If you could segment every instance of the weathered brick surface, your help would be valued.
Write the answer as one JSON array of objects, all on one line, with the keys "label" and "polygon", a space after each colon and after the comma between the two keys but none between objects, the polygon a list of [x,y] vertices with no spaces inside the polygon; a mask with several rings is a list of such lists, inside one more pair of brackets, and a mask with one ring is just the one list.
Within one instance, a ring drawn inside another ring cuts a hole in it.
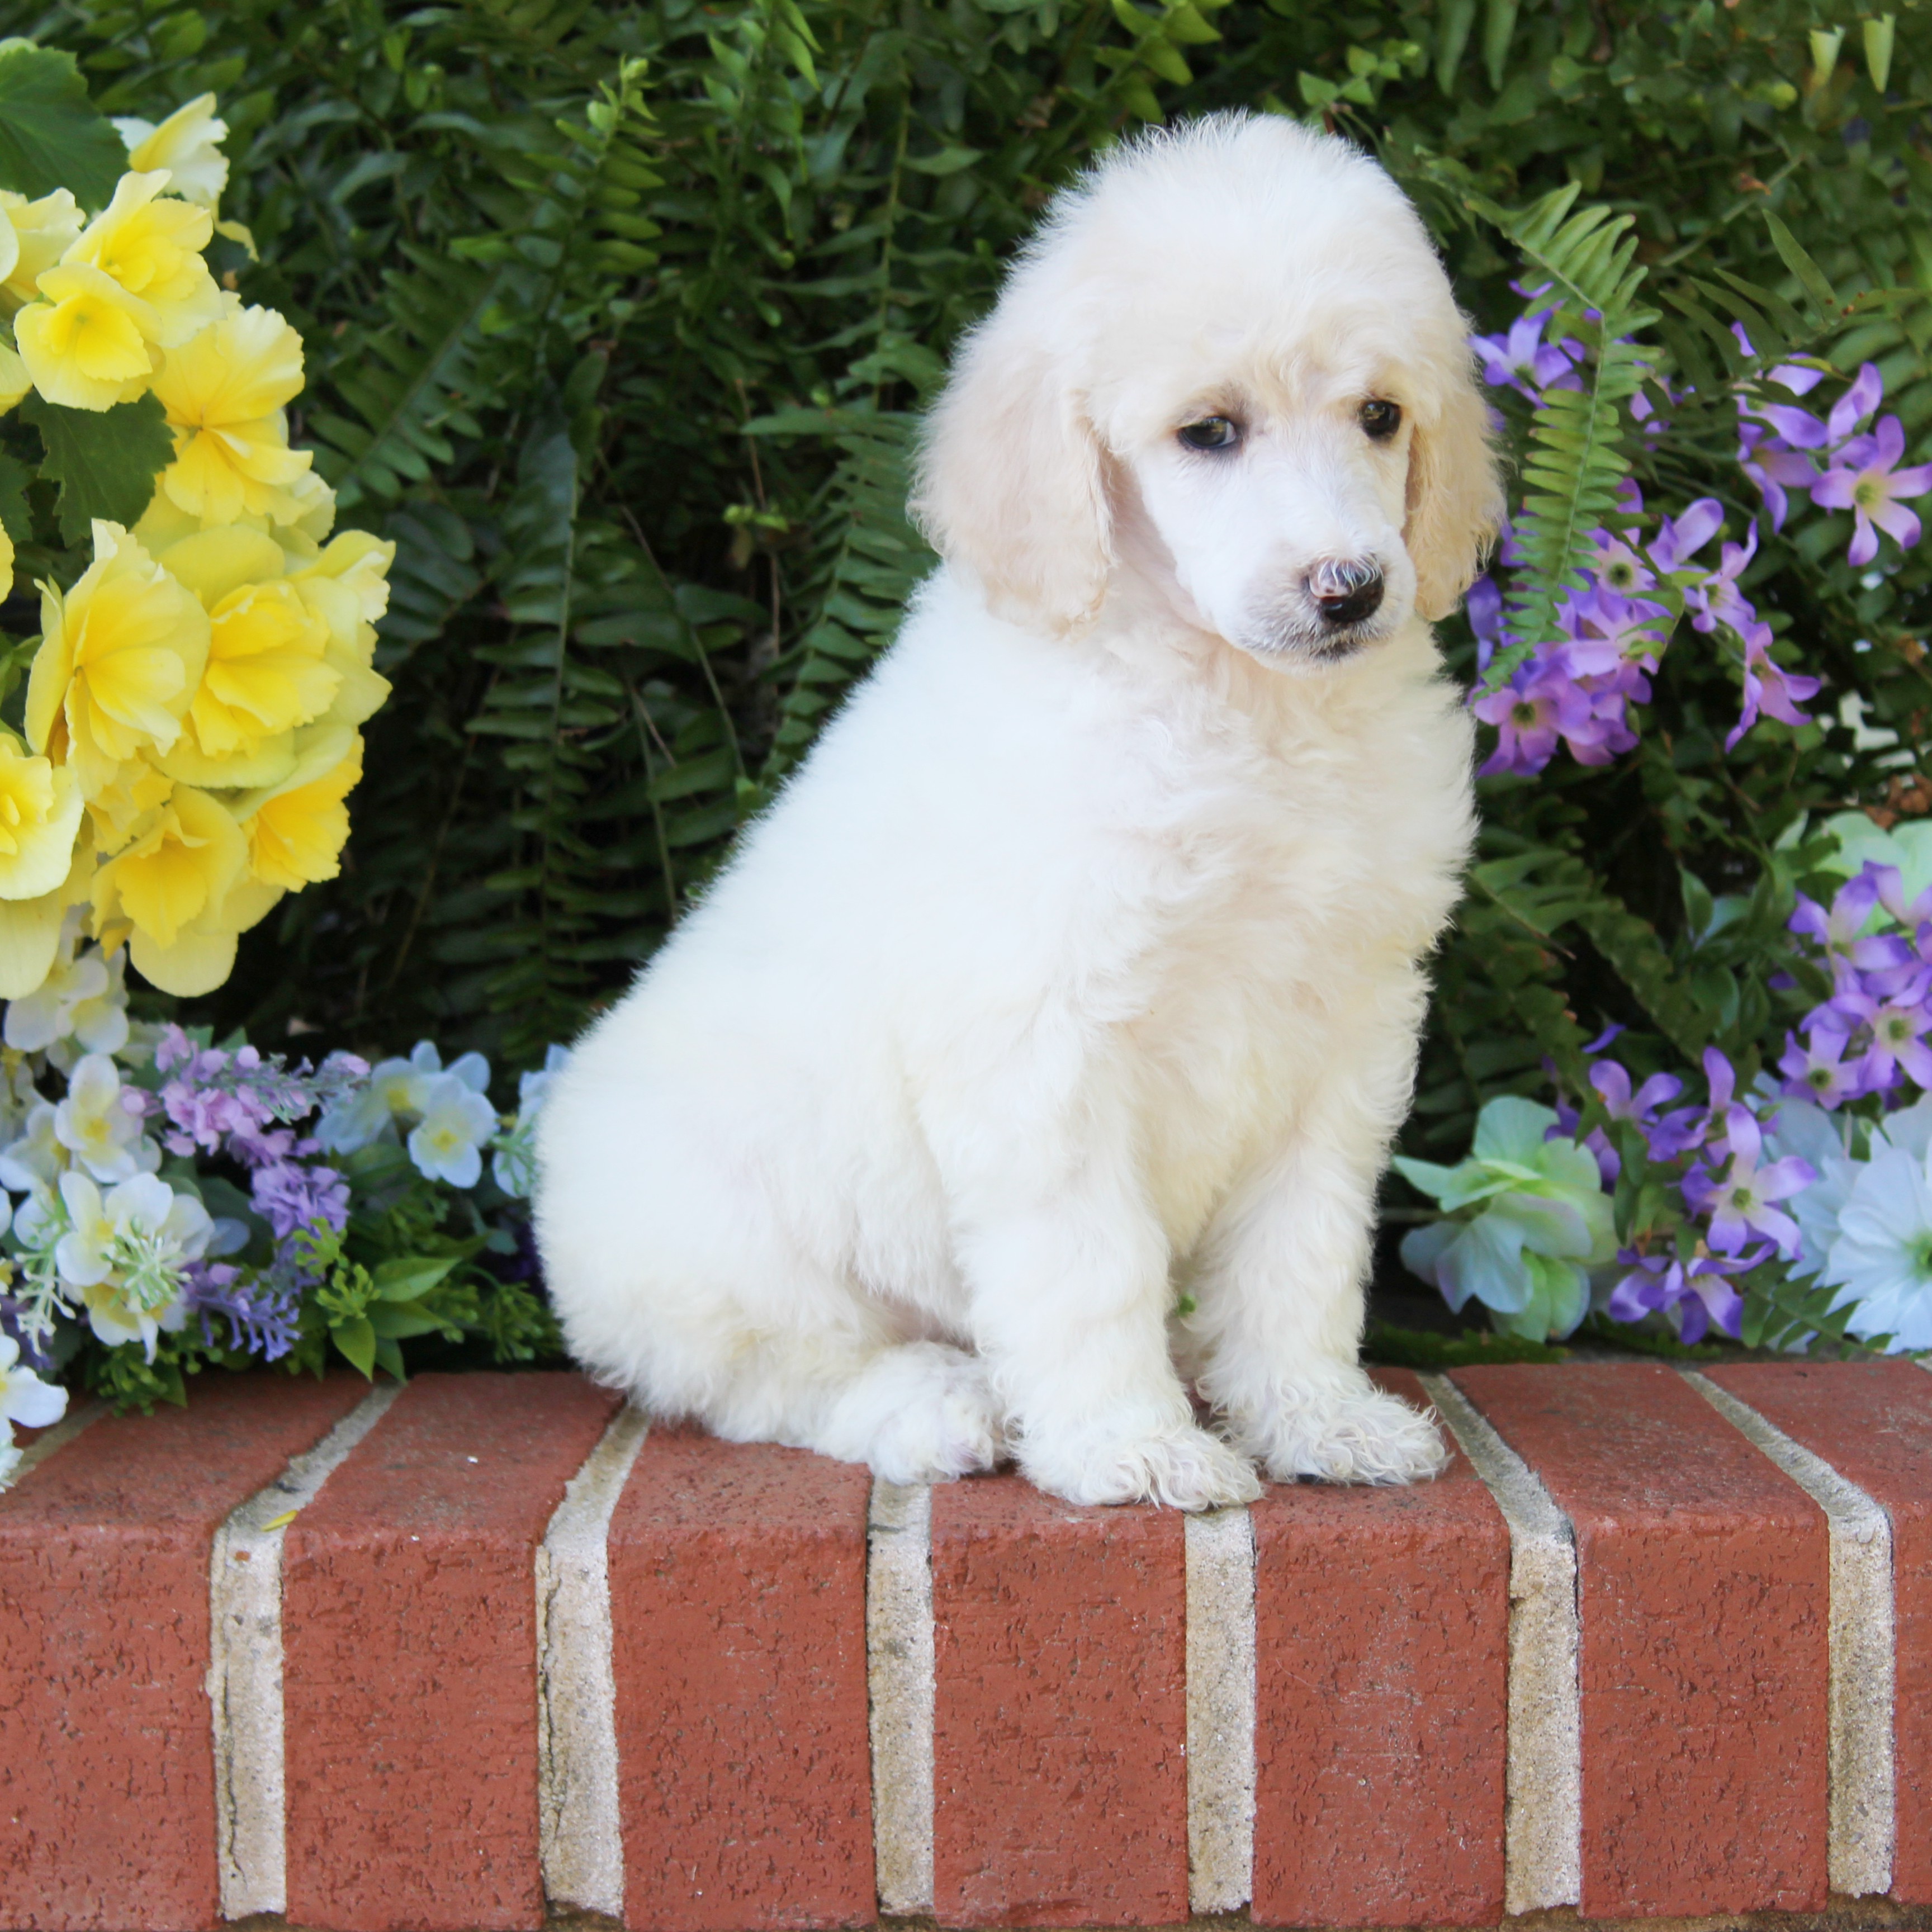
[{"label": "weathered brick surface", "polygon": [[208,1568],[213,1533],[229,1512],[320,1439],[365,1393],[360,1378],[234,1378],[210,1375],[194,1383],[189,1408],[97,1421],[0,1498],[0,1922],[21,1932],[183,1932],[218,1922],[212,1715],[205,1681],[210,1665]]},{"label": "weathered brick surface", "polygon": [[283,1574],[289,1919],[336,1932],[489,1932],[542,1925],[544,1916],[538,1857],[534,1558],[548,1519],[613,1414],[618,1399],[572,1374],[426,1375],[412,1383],[287,1532]]},{"label": "weathered brick surface", "polygon": [[763,1932],[763,1928],[857,1926],[875,1920],[865,1627],[868,1471],[808,1453],[654,1430],[644,1444],[612,1520],[608,1548],[627,1924],[650,1932]]},{"label": "weathered brick surface", "polygon": [[[1508,1528],[1482,1480],[1458,1450],[1448,1472],[1432,1484],[1384,1489],[1275,1485],[1256,1507],[1256,1795],[1252,1918],[1262,1925],[1492,1924],[1503,1910],[1510,1550]],[[1419,1406],[1426,1400],[1414,1376],[1388,1371],[1383,1384]]]},{"label": "weathered brick surface", "polygon": [[1040,1494],[1016,1476],[1003,1475],[940,1486],[934,1491],[932,1535],[936,1664],[934,1874],[936,1916],[946,1926],[1171,1924],[1187,1916],[1184,1526],[1179,1514],[1148,1507],[1082,1509]]},{"label": "weathered brick surface", "polygon": [[1582,1910],[1586,1916],[1820,1908],[1826,1898],[1828,1542],[1822,1512],[1677,1376],[1658,1364],[1578,1364],[1555,1370],[1508,1366],[1457,1370],[1453,1378],[1542,1480],[1575,1526],[1578,1558],[1582,1777]]},{"label": "weathered brick surface", "polygon": [[1896,1655],[1894,1690],[1897,1840],[1892,1896],[1906,1903],[1932,1904],[1932,1377],[1908,1362],[1864,1364],[1760,1364],[1711,1368],[1708,1376],[1873,1498],[1886,1512],[1892,1522]]}]

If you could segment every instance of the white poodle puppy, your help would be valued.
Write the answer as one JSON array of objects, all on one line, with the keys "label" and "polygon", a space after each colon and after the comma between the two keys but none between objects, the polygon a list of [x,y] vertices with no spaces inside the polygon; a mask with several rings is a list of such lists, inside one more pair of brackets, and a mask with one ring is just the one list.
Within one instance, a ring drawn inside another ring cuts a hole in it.
[{"label": "white poodle puppy", "polygon": [[989,319],[968,340],[927,434],[915,508],[943,556],[893,646],[627,997],[586,1035],[542,1114],[536,1223],[548,1285],[578,1358],[658,1414],[696,1417],[722,1436],[804,1445],[904,1481],[957,1476],[1012,1453],[1035,1483],[1073,1502],[1222,1505],[1257,1495],[1257,1475],[1400,1482],[1438,1470],[1444,1452],[1428,1420],[1374,1388],[1357,1364],[1377,1176],[1410,1096],[1428,951],[1451,909],[1472,833],[1471,730],[1427,628],[1466,587],[1500,508],[1462,320],[1425,230],[1391,180],[1360,153],[1280,119],[1220,116],[1124,146],[1058,201]]}]

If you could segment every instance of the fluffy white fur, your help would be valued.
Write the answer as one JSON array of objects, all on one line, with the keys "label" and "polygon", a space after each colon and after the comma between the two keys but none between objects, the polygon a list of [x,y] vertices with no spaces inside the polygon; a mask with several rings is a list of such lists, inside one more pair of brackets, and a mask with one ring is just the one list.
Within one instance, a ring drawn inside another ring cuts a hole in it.
[{"label": "fluffy white fur", "polygon": [[[1373,1388],[1356,1364],[1376,1180],[1410,1095],[1427,952],[1450,910],[1472,830],[1470,732],[1426,628],[1466,587],[1499,506],[1461,317],[1420,221],[1373,163],[1282,120],[1222,117],[1123,148],[1057,203],[988,321],[970,338],[929,428],[916,508],[946,561],[920,592],[900,638],[628,995],[585,1036],[543,1114],[537,1225],[548,1282],[578,1358],[659,1413],[693,1415],[725,1437],[802,1444],[903,1480],[955,1476],[1012,1454],[1036,1484],[1079,1503],[1148,1498],[1192,1509],[1253,1497],[1256,1475],[1400,1481],[1435,1472],[1443,1453],[1429,1420]],[[1382,608],[1338,642],[1312,603],[1338,561],[1381,568]],[[1238,448],[1198,452],[1177,430],[1215,414],[1242,426]],[[1378,442],[1363,428],[1365,400],[1398,404],[1400,431]]]}]

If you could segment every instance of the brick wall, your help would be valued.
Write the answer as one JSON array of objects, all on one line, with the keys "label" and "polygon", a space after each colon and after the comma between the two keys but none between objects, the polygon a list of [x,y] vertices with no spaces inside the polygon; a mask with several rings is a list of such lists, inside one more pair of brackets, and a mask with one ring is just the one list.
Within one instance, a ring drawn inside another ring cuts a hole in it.
[{"label": "brick wall", "polygon": [[1484,1369],[1389,1383],[1440,1408],[1457,1452],[1444,1478],[1408,1490],[1275,1487],[1250,1510],[1204,1516],[1066,1506],[1010,1474],[916,1490],[808,1454],[656,1430],[573,1375],[424,1376],[406,1388],[206,1377],[188,1411],[119,1420],[84,1411],[38,1439],[0,1511],[0,1921],[15,1932],[187,1932],[266,1912],[324,1932],[509,1932],[573,1909],[665,1932],[858,1927],[887,1912],[963,1927],[1156,1925],[1234,1911],[1263,1926],[1488,1925],[1552,1906],[1606,1920],[1688,1915],[1932,1906],[1932,1377],[1896,1363],[1746,1365],[1687,1376],[1656,1364]]}]

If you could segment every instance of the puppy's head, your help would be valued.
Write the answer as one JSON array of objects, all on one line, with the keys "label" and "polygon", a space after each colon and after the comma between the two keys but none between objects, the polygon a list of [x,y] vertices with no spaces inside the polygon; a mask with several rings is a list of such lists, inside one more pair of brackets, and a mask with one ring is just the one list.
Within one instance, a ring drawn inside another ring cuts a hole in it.
[{"label": "puppy's head", "polygon": [[943,554],[976,578],[994,611],[1030,628],[1065,634],[1093,619],[1123,567],[1153,577],[1188,620],[1282,669],[1336,660],[1387,635],[1412,615],[1446,615],[1473,575],[1502,508],[1463,321],[1422,224],[1384,172],[1351,148],[1280,119],[1220,116],[1126,147],[1058,201],[989,319],[968,338],[928,428],[914,509]]}]

